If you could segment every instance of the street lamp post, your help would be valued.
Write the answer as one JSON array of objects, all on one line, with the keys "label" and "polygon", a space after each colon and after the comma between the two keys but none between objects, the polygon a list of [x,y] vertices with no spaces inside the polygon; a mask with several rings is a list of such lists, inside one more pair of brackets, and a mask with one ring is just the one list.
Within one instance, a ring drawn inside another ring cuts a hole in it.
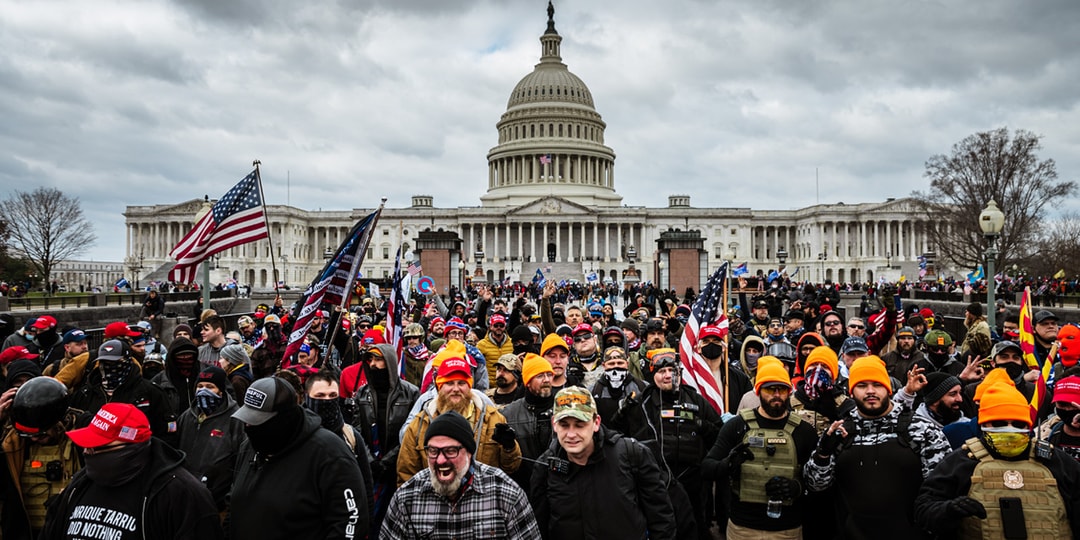
[{"label": "street lamp post", "polygon": [[663,271],[666,265],[664,261],[660,260],[657,265],[658,269],[657,284],[660,289],[666,291],[667,289],[663,280]]},{"label": "street lamp post", "polygon": [[464,291],[465,270],[467,266],[463,258],[459,262],[457,266],[459,273],[459,292]]},{"label": "street lamp post", "polygon": [[1005,216],[994,200],[990,200],[985,209],[979,214],[979,226],[987,239],[988,245],[985,253],[987,261],[986,277],[987,281],[987,322],[992,331],[995,327],[995,290],[994,267],[995,258],[998,254],[995,243],[1003,228]]},{"label": "street lamp post", "polygon": [[827,259],[827,252],[821,252],[816,256],[820,263],[819,278],[819,284],[824,282],[825,269],[824,271],[824,264]]},{"label": "street lamp post", "polygon": [[778,260],[778,274],[783,274],[788,256],[788,254],[784,247],[779,247],[776,252],[776,256]]}]

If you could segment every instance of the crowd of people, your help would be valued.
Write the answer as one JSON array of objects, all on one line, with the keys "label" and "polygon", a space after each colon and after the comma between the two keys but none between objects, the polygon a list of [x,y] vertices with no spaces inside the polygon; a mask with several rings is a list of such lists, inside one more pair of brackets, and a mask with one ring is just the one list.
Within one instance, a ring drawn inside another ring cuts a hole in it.
[{"label": "crowd of people", "polygon": [[[288,538],[292,539],[537,538],[743,539],[748,538],[1063,538],[1080,531],[1080,328],[1043,309],[1033,312],[1034,348],[1020,346],[1017,314],[1000,305],[999,327],[989,328],[982,304],[967,305],[964,335],[950,335],[932,310],[897,301],[895,288],[872,288],[860,308],[839,312],[839,285],[738,287],[723,321],[691,324],[693,290],[678,299],[672,291],[638,290],[613,299],[609,290],[547,283],[541,287],[472,289],[467,297],[420,297],[409,304],[401,328],[389,327],[382,298],[364,297],[354,309],[319,308],[295,353],[287,356],[294,315],[279,299],[237,319],[236,329],[208,308],[163,336],[160,298],[149,294],[140,320],[108,323],[102,344],[90,351],[87,334],[44,314],[21,322],[1,314],[0,411],[6,465],[0,503],[0,538]],[[682,379],[686,374],[681,342],[694,328],[693,351],[724,396],[715,405]],[[1049,382],[1038,367],[1051,365]]]}]

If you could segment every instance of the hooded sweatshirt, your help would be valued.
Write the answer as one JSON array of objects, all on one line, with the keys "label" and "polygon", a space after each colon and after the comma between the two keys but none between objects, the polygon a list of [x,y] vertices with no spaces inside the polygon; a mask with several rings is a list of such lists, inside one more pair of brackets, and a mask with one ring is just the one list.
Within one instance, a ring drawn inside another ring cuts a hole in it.
[{"label": "hooded sweatshirt", "polygon": [[756,343],[762,350],[761,357],[766,355],[765,351],[767,348],[764,340],[760,337],[751,335],[746,337],[741,348],[739,360],[741,369],[753,383],[756,373],[757,368],[756,364],[751,368],[746,359],[746,353],[747,345],[751,343]]}]

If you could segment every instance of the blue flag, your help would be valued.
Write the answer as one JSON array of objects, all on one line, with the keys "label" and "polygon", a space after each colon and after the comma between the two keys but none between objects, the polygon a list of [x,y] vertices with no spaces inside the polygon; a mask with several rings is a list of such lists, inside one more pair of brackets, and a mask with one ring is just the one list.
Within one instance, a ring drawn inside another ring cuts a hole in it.
[{"label": "blue flag", "polygon": [[748,262],[744,262],[744,263],[737,265],[733,268],[731,273],[733,277],[740,277],[749,274],[748,266]]},{"label": "blue flag", "polygon": [[533,278],[531,282],[535,283],[540,287],[544,287],[546,284],[546,279],[545,277],[539,268],[537,268]]},{"label": "blue flag", "polygon": [[798,274],[800,268],[796,267],[795,271],[790,274],[789,277],[793,277]]},{"label": "blue flag", "polygon": [[118,288],[126,288],[130,287],[130,284],[127,279],[122,277],[115,283],[115,287]]},{"label": "blue flag", "polygon": [[767,282],[770,282],[780,277],[779,273],[775,270],[774,270],[769,273],[767,278]]},{"label": "blue flag", "polygon": [[984,272],[981,263],[976,269],[967,275],[968,282],[973,284],[980,280],[984,278]]}]

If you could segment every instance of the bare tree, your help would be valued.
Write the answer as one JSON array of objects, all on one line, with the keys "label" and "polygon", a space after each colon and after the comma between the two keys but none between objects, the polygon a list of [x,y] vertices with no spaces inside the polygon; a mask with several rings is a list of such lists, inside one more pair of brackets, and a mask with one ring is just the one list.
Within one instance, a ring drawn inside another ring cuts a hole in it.
[{"label": "bare tree", "polygon": [[1037,250],[1027,262],[1026,268],[1032,275],[1041,276],[1051,276],[1064,269],[1068,277],[1075,277],[1080,266],[1080,213],[1070,212],[1057,219],[1047,221],[1041,229],[1037,243]]},{"label": "bare tree", "polygon": [[78,199],[66,196],[58,189],[41,187],[31,192],[15,191],[11,198],[0,203],[0,219],[7,223],[13,247],[21,251],[43,278],[46,289],[50,290],[52,268],[58,262],[82,253],[96,241],[92,225],[84,216]]},{"label": "bare tree", "polygon": [[1004,228],[997,245],[997,268],[1003,268],[1006,261],[1022,259],[1034,252],[1045,209],[1050,208],[1059,200],[1076,192],[1076,184],[1072,181],[1059,181],[1054,159],[1039,160],[1040,136],[1024,130],[1017,130],[1011,135],[1006,127],[970,135],[954,145],[950,155],[934,155],[927,160],[924,176],[930,179],[930,189],[925,192],[913,192],[912,196],[921,210],[936,227],[930,228],[929,237],[939,256],[959,268],[973,268],[983,260],[988,242],[978,226],[978,216],[990,200],[994,200],[1005,215]]}]

